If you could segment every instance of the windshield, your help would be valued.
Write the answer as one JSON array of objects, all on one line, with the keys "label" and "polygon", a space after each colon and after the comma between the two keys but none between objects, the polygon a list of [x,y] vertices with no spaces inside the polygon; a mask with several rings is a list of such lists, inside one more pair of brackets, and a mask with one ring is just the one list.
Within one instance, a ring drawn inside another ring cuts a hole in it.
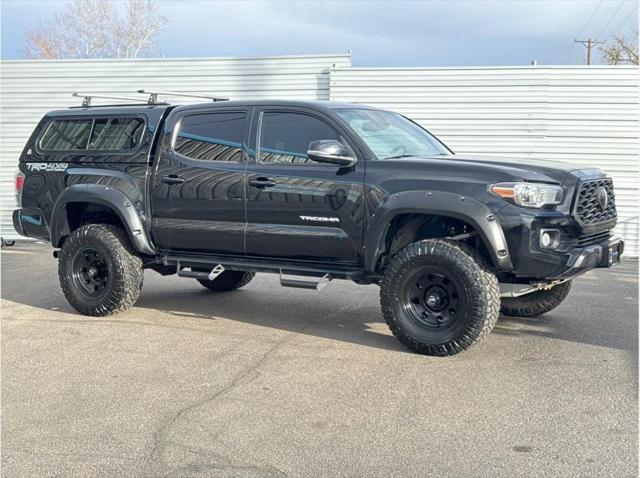
[{"label": "windshield", "polygon": [[378,159],[391,159],[414,156],[423,157],[452,154],[449,150],[433,136],[419,126],[400,115],[392,112],[386,111],[363,109],[336,109],[336,113],[349,124],[352,129],[356,132]]}]

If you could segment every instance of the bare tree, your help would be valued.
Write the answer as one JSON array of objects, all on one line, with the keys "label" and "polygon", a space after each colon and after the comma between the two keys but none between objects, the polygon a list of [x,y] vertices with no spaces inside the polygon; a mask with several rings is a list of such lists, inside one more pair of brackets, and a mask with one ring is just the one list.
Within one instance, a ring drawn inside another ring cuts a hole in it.
[{"label": "bare tree", "polygon": [[615,35],[613,40],[609,41],[600,47],[604,63],[616,65],[621,64],[640,64],[639,58],[638,41],[638,32],[635,32],[632,36],[632,41],[621,35]]},{"label": "bare tree", "polygon": [[153,0],[129,0],[125,2],[118,2],[111,0],[73,0],[67,4],[63,10],[57,13],[50,19],[33,28],[26,31],[22,51],[23,57],[37,59],[83,58],[133,58],[150,55],[157,52],[157,43],[159,34],[167,23],[167,19],[159,13]]}]

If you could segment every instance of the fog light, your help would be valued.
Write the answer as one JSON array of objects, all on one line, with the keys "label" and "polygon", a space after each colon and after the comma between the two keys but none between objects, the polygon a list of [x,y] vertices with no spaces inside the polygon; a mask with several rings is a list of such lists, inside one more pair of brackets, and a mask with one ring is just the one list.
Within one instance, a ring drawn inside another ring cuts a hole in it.
[{"label": "fog light", "polygon": [[540,247],[544,249],[554,249],[558,247],[560,240],[560,232],[554,229],[548,230],[550,229],[544,229],[540,231]]}]

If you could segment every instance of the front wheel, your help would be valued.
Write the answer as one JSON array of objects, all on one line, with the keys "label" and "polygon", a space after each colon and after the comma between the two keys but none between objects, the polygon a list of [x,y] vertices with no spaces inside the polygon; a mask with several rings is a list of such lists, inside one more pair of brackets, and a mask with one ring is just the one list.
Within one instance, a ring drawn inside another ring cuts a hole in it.
[{"label": "front wheel", "polygon": [[537,291],[523,296],[512,298],[502,298],[501,313],[508,316],[525,317],[535,317],[546,313],[556,308],[565,300],[569,293],[571,288],[571,280],[557,285],[550,289]]},{"label": "front wheel", "polygon": [[481,259],[475,257],[473,251],[461,244],[448,240],[428,239],[408,245],[394,256],[385,272],[380,291],[382,311],[386,321],[394,335],[406,346],[416,352],[427,355],[445,356],[459,353],[479,341],[493,329],[499,315],[500,297],[498,282],[494,274],[490,272]]},{"label": "front wheel", "polygon": [[60,251],[58,269],[60,283],[64,294],[70,304],[82,314],[92,316],[104,316],[121,312],[132,306],[138,299],[143,282],[142,262],[133,249],[125,231],[115,226],[106,224],[89,224],[76,229],[65,241]]}]

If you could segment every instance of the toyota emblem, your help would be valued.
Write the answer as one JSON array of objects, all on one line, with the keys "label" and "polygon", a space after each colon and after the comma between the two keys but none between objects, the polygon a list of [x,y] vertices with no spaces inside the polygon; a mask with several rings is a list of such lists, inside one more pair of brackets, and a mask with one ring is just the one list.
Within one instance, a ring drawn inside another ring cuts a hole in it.
[{"label": "toyota emblem", "polygon": [[606,210],[609,200],[608,194],[605,188],[603,187],[599,187],[596,192],[597,200],[599,205],[602,210]]}]

